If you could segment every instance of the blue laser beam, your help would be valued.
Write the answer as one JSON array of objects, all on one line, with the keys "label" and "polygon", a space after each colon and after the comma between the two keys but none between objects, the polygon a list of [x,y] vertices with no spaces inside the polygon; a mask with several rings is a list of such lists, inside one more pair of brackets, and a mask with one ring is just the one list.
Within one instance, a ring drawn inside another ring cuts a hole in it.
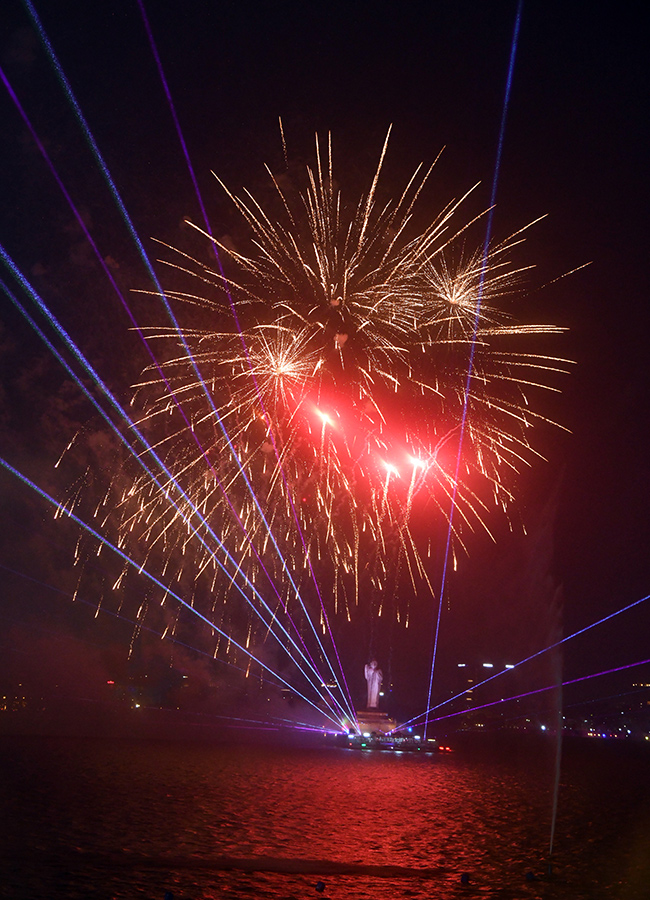
[{"label": "blue laser beam", "polygon": [[[227,492],[209,460],[183,409],[169,383],[122,293],[116,283],[61,179],[4,72],[0,67],[0,77],[65,198],[141,340],[145,345],[154,365],[181,415],[200,452],[210,468],[235,518],[247,538],[251,549],[302,643],[306,654],[313,660],[300,631],[295,625],[283,600],[249,535],[245,526],[229,498]],[[338,679],[283,555],[274,537],[220,416],[215,406],[162,290],[153,275],[159,294],[182,342],[198,380],[201,385],[252,497],[294,592],[313,631],[325,662],[337,683]],[[116,199],[119,195],[77,104],[74,100],[74,107],[78,119],[84,122],[84,131],[90,140],[96,156],[101,161],[100,165],[107,178],[111,192]],[[55,67],[63,80],[69,98],[74,98],[70,87],[47,39],[45,45],[51,51]],[[349,692],[345,683],[344,700],[350,703],[348,714],[353,716]],[[125,206],[120,199],[118,205],[128,219]],[[150,263],[146,263],[149,271],[153,274]],[[138,238],[138,244],[144,254],[144,249]],[[132,225],[129,230],[135,235],[135,230]],[[45,34],[38,21],[39,31]],[[338,705],[338,701],[332,696],[333,701]]]},{"label": "blue laser beam", "polygon": [[[235,566],[235,576],[231,575],[202,537],[178,504],[167,494],[169,500],[198,539],[211,555],[212,559],[229,578],[234,586],[308,681],[318,690],[317,686],[285,646],[282,641],[234,579],[238,573],[242,576],[254,595],[266,610],[308,666],[321,684],[323,680],[321,674],[304,654],[293,638],[276,618],[263,597],[248,578],[226,548],[153,450],[72,340],[45,305],[0,244],[0,257],[11,271],[72,352],[143,446],[146,451],[157,463],[184,500],[192,509],[192,515],[197,517],[229,561]],[[101,416],[147,474],[161,490],[166,490],[149,468],[139,454],[129,443],[85,386],[8,287],[0,281],[0,285],[14,305],[22,314]],[[341,711],[345,712],[339,703],[334,703]]]},{"label": "blue laser beam", "polygon": [[[493,219],[502,154],[506,123],[519,35],[523,0],[519,0],[517,8],[512,38],[496,155],[482,256],[482,264],[477,296],[476,307],[465,388],[454,479],[452,489],[452,493],[438,607],[433,646],[431,667],[427,699],[427,707],[431,705],[431,700],[445,588],[446,584],[452,536],[454,532],[453,522],[457,496],[463,442],[466,426],[468,405],[474,366],[477,334],[479,326],[482,301],[492,230]],[[424,724],[425,737],[427,733],[428,717]]]},{"label": "blue laser beam", "polygon": [[[86,360],[51,314],[47,311],[50,320],[64,337],[66,342],[118,411],[128,426],[134,432],[149,454],[153,456],[184,499],[234,566],[239,574],[244,578],[252,592],[263,606],[311,670],[321,684],[323,676],[311,663],[282,624],[276,620],[272,610],[229,553],[227,549],[161,462]],[[139,453],[135,451],[88,390],[9,289],[0,280],[0,286],[45,343],[49,350],[59,361],[84,394],[91,402],[119,439],[158,487],[164,490],[157,478],[148,468]],[[228,577],[233,585],[271,633],[304,676],[318,690],[317,686],[271,628],[271,624],[264,619],[261,614],[214,553],[172,497],[167,498],[191,528],[193,533],[208,551],[215,562]],[[25,279],[22,286],[29,291],[42,310],[47,310]],[[0,255],[16,274],[15,266],[0,245]],[[343,713],[343,708],[336,704]]]},{"label": "blue laser beam", "polygon": [[[228,434],[200,373],[164,293],[158,282],[144,250],[101,155],[74,95],[32,5],[26,0],[30,12],[66,92],[109,187],[141,252],[168,314],[184,347],[189,360],[201,385],[236,463],[259,513],[286,575],[315,636],[325,662],[336,682],[339,682],[286,561],[277,543]],[[209,460],[185,413],[129,307],[64,185],[3,70],[0,67],[0,77],[25,123],[112,286],[120,300],[134,328],[145,345],[154,365],[181,415],[200,452],[211,470],[233,515],[247,538],[251,549],[303,645],[305,653],[313,660],[300,631],[295,625],[283,600],[249,535],[245,526],[229,498],[227,492]],[[353,716],[349,691],[343,675],[344,686],[343,699],[350,704],[347,714]],[[332,693],[324,679],[327,692]],[[317,583],[315,588],[321,597]],[[338,701],[332,696],[333,701],[338,705]]]},{"label": "blue laser beam", "polygon": [[102,545],[117,555],[124,562],[169,595],[183,607],[223,637],[229,640],[231,644],[262,669],[271,675],[286,687],[331,721],[336,723],[338,728],[338,722],[294,686],[288,682],[245,647],[237,642],[234,638],[201,613],[193,606],[143,567],[91,526],[64,506],[38,485],[0,456],[0,465],[48,503],[60,511]]}]

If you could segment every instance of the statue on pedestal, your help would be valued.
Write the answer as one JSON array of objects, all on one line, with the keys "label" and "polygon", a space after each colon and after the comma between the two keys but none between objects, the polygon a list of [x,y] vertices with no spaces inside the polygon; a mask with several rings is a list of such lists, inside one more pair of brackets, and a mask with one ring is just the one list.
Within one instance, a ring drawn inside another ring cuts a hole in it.
[{"label": "statue on pedestal", "polygon": [[378,667],[377,659],[373,659],[370,663],[365,666],[365,676],[367,683],[367,709],[378,709],[379,694],[383,678],[382,672]]}]

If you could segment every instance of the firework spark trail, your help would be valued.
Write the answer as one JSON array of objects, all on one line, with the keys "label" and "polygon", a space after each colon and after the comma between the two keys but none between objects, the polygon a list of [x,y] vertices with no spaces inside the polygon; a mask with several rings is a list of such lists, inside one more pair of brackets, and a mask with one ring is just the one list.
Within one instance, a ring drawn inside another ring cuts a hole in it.
[{"label": "firework spark trail", "polygon": [[431,700],[443,602],[453,525],[453,520],[461,458],[463,439],[465,431],[470,390],[473,373],[476,343],[481,316],[481,309],[485,276],[487,269],[494,211],[508,108],[518,41],[523,0],[518,0],[514,29],[513,33],[499,133],[497,150],[483,252],[480,280],[477,296],[475,318],[468,364],[464,399],[460,430],[452,499],[441,580],[437,618],[436,622],[427,700],[427,711],[425,715],[424,732],[426,738],[428,726],[428,710],[431,704]]},{"label": "firework spark trail", "polygon": [[[318,684],[322,684],[322,676],[274,614],[262,596],[196,508],[158,456],[132,422],[89,363],[19,271],[0,245],[0,256],[16,277],[80,363],[142,445],[146,453],[154,459],[166,476],[168,484],[173,484],[181,497],[192,509],[189,519],[184,511],[172,497],[167,498],[198,540],[204,545],[217,565],[228,577],[232,585],[267,628],[298,669],[320,694]],[[8,287],[0,281],[0,287],[57,359],[114,433],[161,491],[168,492],[155,474],[147,466],[139,452],[135,450],[63,358]],[[235,566],[235,576],[229,573],[191,521],[192,517],[197,517],[229,561]],[[273,625],[277,625],[319,681],[314,682],[273,630]],[[253,594],[271,617],[271,623],[267,622],[235,579],[237,574],[242,576]],[[328,691],[333,702],[345,716],[345,711]]]},{"label": "firework spark trail", "polygon": [[430,721],[435,722],[445,720],[472,712],[502,704],[510,701],[519,699],[558,689],[558,686],[564,687],[583,682],[599,677],[627,670],[650,663],[650,657],[636,662],[615,667],[595,673],[561,682],[560,686],[557,682],[551,685],[485,703],[477,706],[451,713],[431,719]]},{"label": "firework spark trail", "polygon": [[466,695],[469,691],[477,689],[499,677],[512,671],[579,636],[616,617],[640,605],[650,599],[649,594],[586,626],[533,654],[515,664],[511,668],[503,670],[492,675],[480,682],[430,708],[425,712],[419,714],[405,724],[411,724],[454,701]]},{"label": "firework spark trail", "polygon": [[[309,613],[296,586],[294,585],[287,567],[285,568],[313,634],[336,682],[342,681],[345,696],[349,704],[349,713],[354,720],[354,707],[332,630],[328,618],[318,580],[315,574],[283,468],[268,414],[265,408],[250,359],[245,339],[213,235],[184,136],[180,124],[158,51],[144,6],[143,0],[137,0],[147,35],[167,100],[201,212],[208,234],[213,241],[213,250],[246,358],[257,395],[261,403],[263,414],[267,422],[270,437],[276,456],[288,499],[291,506],[307,563],[318,598],[322,614],[338,665],[339,677],[334,671]],[[239,469],[246,483],[270,538],[280,558],[284,563],[284,557],[267,522],[244,470],[240,464]],[[204,387],[204,392],[215,414],[220,418],[196,366],[194,366],[197,376]],[[169,314],[185,347],[188,357],[192,357],[174,317],[168,308]],[[230,445],[230,449],[236,462],[240,463],[234,448]]]},{"label": "firework spark trail", "polygon": [[[181,405],[178,401],[141,328],[138,324],[127,302],[115,281],[106,263],[102,257],[81,216],[74,204],[51,160],[4,73],[0,67],[0,77],[47,164],[109,281],[115,291],[133,326],[145,345],[154,365],[175,403],[207,464],[211,469],[216,480],[219,484],[220,480],[214,471],[189,422]],[[128,219],[128,215],[105,165],[95,142],[76,102],[69,85],[45,35],[39,21],[35,19],[47,50],[51,53],[53,61],[80,123],[84,122],[84,131],[103,172],[112,194],[124,216]],[[279,555],[284,570],[290,582],[317,639],[322,655],[336,682],[340,683],[310,618],[297,586],[294,582],[286,562],[267,524],[270,537]],[[276,594],[304,647],[306,653],[311,656],[300,631],[295,625],[272,579],[251,541],[251,549],[258,559],[258,563],[267,576],[272,588]],[[180,338],[184,342],[184,338],[170,308],[164,293],[154,276],[154,281],[159,296],[162,300]],[[222,428],[225,437],[230,447],[234,459],[239,462],[235,449],[231,443],[208,391],[204,391],[208,398],[214,413]],[[226,502],[229,503],[231,511],[239,523],[244,533],[248,534],[245,527],[234,507],[230,502],[226,492],[221,485]],[[346,683],[344,697],[348,706],[347,714],[353,717],[352,706]],[[128,228],[146,258],[144,249],[132,225]],[[251,485],[248,484],[254,502],[258,505]],[[194,366],[199,381],[203,383],[198,369]],[[185,343],[189,359],[193,363],[189,349]],[[152,267],[147,261],[147,267],[152,275]],[[247,481],[245,473],[242,468],[242,475]],[[265,522],[263,513],[260,508],[260,513]]]},{"label": "firework spark trail", "polygon": [[262,669],[295,694],[339,727],[339,722],[282,677],[242,645],[206,617],[162,582],[105,537],[51,496],[47,492],[0,456],[0,466],[73,521],[77,526],[90,535],[103,546],[115,553],[126,565],[144,576],[221,636],[228,639],[232,645]]}]

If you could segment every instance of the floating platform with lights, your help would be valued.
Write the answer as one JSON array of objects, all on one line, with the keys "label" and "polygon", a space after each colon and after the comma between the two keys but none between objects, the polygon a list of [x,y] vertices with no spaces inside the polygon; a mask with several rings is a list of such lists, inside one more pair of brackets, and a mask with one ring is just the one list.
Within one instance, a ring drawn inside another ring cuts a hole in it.
[{"label": "floating platform with lights", "polygon": [[386,713],[375,710],[364,710],[357,713],[357,729],[350,729],[347,734],[336,735],[336,746],[343,746],[351,749],[430,753],[451,752],[451,748],[434,739],[427,739],[412,728],[401,728],[395,720],[390,718]]},{"label": "floating platform with lights", "polygon": [[351,749],[402,752],[438,753],[443,752],[451,752],[451,748],[440,744],[436,739],[425,739],[420,736],[397,731],[390,735],[367,733],[358,734],[351,732],[347,735],[337,736],[337,746],[345,746]]}]

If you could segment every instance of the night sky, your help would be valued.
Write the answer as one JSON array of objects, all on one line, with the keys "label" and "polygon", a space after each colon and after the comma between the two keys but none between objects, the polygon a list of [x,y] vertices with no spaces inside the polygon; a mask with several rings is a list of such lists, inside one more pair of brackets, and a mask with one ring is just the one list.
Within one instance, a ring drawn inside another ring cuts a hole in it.
[{"label": "night sky", "polygon": [[[496,543],[477,533],[451,584],[440,638],[444,659],[491,657],[512,661],[597,620],[645,596],[650,590],[647,336],[649,321],[647,264],[648,60],[644,25],[622,7],[524,1],[498,185],[493,231],[502,238],[540,216],[547,216],[527,233],[520,259],[536,265],[515,314],[522,321],[554,323],[568,330],[552,341],[552,353],[576,361],[559,394],[542,398],[545,412],[566,429],[540,429],[538,447],[546,458],[520,478],[515,533],[495,519]],[[298,165],[311,161],[314,132],[333,132],[335,163],[342,189],[354,197],[366,189],[389,125],[393,126],[385,177],[397,193],[420,161],[431,162],[443,148],[427,202],[439,207],[481,181],[467,208],[474,214],[488,205],[517,4],[472,2],[315,4],[250,2],[147,3],[148,16],[215,233],[236,229],[234,214],[210,173],[211,168],[235,190],[265,186],[264,162],[281,171],[283,160],[277,117],[283,120],[289,155]],[[154,258],[158,252],[150,237],[181,246],[189,239],[182,219],[200,216],[136,1],[117,4],[53,0],[36,8],[135,224]],[[126,398],[142,367],[141,350],[4,87],[0,91],[1,242],[110,385]],[[131,633],[65,598],[79,578],[70,568],[75,528],[51,521],[51,510],[7,474],[0,473],[0,607],[4,682],[38,672],[76,683],[123,666]],[[123,290],[146,287],[146,277],[21,2],[5,0],[0,11],[0,62]],[[44,486],[75,492],[106,448],[74,457],[89,468],[53,470],[69,438],[91,420],[91,412],[4,297],[0,301],[0,442],[3,457]],[[572,677],[648,658],[650,610],[643,605],[566,647],[565,673]],[[394,667],[411,694],[423,695],[429,665],[411,661]],[[146,318],[152,307],[135,296],[134,308]],[[594,696],[609,690],[596,680],[588,687]],[[620,684],[637,678],[633,669]]]}]

